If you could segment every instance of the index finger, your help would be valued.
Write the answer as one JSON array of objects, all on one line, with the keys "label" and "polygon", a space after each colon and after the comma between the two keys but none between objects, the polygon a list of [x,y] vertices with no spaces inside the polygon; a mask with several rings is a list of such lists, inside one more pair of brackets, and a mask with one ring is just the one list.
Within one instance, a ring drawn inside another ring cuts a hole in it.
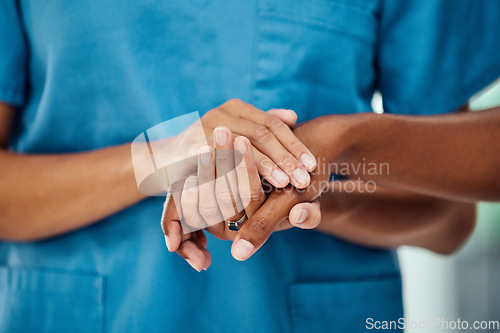
[{"label": "index finger", "polygon": [[283,122],[279,117],[273,115],[273,112],[269,113],[261,110],[252,105],[239,100],[233,100],[221,106],[223,108],[230,108],[240,118],[254,123],[262,127],[261,129],[257,128],[254,135],[257,135],[261,140],[268,137],[266,130],[272,133],[272,134],[286,150],[310,172],[316,168],[316,159],[309,149],[298,139],[288,125]]},{"label": "index finger", "polygon": [[235,149],[240,153],[235,155],[235,164],[239,193],[242,204],[247,216],[250,217],[258,210],[266,198],[259,175],[256,164],[251,144],[247,138],[243,137],[237,137],[234,142]]},{"label": "index finger", "polygon": [[305,166],[306,170],[310,172],[314,170],[317,164],[316,159],[307,147],[296,136],[290,127],[277,116],[273,115],[273,112],[269,113],[259,109],[249,104],[242,102],[241,108],[237,108],[239,117],[256,123],[268,129],[286,149],[290,153]]}]

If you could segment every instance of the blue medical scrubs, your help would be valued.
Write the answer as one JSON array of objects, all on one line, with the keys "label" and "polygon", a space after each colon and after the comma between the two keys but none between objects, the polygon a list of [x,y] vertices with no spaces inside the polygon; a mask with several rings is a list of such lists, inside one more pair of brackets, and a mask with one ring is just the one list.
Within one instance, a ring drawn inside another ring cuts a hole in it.
[{"label": "blue medical scrubs", "polygon": [[[386,113],[429,114],[451,112],[500,75],[499,0],[307,0],[169,0],[97,0],[75,1],[2,0],[0,4],[0,100],[19,107],[10,145],[12,151],[28,154],[80,152],[130,142],[141,132],[165,120],[198,110],[204,112],[237,97],[264,110],[276,107],[295,109],[302,121],[327,114],[371,111],[371,97],[377,89],[383,94]],[[395,320],[403,316],[400,274],[395,251],[366,249],[314,231],[290,230],[273,234],[261,250],[247,262],[238,262],[230,256],[230,243],[208,238],[213,260],[210,270],[198,273],[175,254],[167,253],[159,223],[163,198],[152,198],[78,231],[44,241],[25,244],[0,242],[0,332],[331,332],[352,333],[365,331],[366,319]]]}]

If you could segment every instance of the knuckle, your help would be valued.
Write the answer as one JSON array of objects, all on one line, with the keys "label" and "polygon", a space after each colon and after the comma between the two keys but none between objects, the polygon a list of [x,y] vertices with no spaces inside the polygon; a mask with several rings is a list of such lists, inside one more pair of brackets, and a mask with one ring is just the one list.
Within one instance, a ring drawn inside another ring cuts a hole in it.
[{"label": "knuckle", "polygon": [[200,215],[205,218],[212,219],[213,219],[219,216],[219,211],[217,207],[210,205],[200,205],[199,210]]},{"label": "knuckle", "polygon": [[217,203],[218,201],[219,205],[228,206],[232,206],[233,204],[234,197],[232,192],[227,190],[220,190],[218,191],[217,192]]},{"label": "knuckle", "polygon": [[[229,165],[232,169],[232,164],[234,164],[234,158],[228,154],[219,154],[215,159],[215,164],[219,166],[222,165]],[[218,169],[219,173],[220,175],[220,171]]]},{"label": "knuckle", "polygon": [[223,104],[224,106],[235,107],[241,106],[244,102],[241,100],[237,98],[234,98],[229,100]]},{"label": "knuckle", "polygon": [[288,144],[289,150],[295,152],[299,152],[304,149],[304,146],[300,140],[295,139],[289,143]]},{"label": "knuckle", "polygon": [[278,118],[273,116],[269,116],[265,121],[265,127],[266,127],[272,130],[278,130],[284,128],[284,126],[287,126]]},{"label": "knuckle", "polygon": [[270,174],[274,168],[275,166],[271,159],[268,158],[268,157],[264,157],[262,158],[258,158],[257,162],[256,160],[257,168],[260,173]]},{"label": "knuckle", "polygon": [[267,234],[268,227],[269,225],[269,221],[264,217],[257,217],[259,218],[255,218],[252,224],[250,224],[249,228],[252,233],[258,236],[262,236]]},{"label": "knuckle", "polygon": [[234,163],[234,159],[230,152],[228,151],[221,151],[219,150],[217,154],[216,152],[216,163],[223,164],[230,164]]},{"label": "knuckle", "polygon": [[269,140],[272,134],[271,133],[265,126],[261,126],[259,125],[254,128],[252,133],[252,137],[255,141],[260,142],[265,142]]},{"label": "knuckle", "polygon": [[278,158],[277,165],[281,167],[281,168],[288,169],[286,168],[294,169],[296,164],[296,160],[295,159],[292,155],[286,154]]},{"label": "knuckle", "polygon": [[218,115],[220,115],[222,111],[220,107],[218,107],[213,109],[212,109],[207,112],[206,113],[206,114],[201,118],[206,120],[207,118],[209,119],[218,117]]},{"label": "knuckle", "polygon": [[245,191],[240,191],[240,197],[243,203],[258,202],[262,201],[264,198],[264,194],[262,190],[261,189],[258,191],[247,190]]}]

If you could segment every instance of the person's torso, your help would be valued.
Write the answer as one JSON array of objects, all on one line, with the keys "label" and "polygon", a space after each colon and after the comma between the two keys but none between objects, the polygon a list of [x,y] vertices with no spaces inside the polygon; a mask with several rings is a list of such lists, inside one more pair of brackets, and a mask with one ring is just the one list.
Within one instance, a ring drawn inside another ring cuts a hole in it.
[{"label": "person's torso", "polygon": [[[129,142],[146,129],[168,119],[194,111],[205,112],[232,98],[239,98],[262,109],[289,108],[298,112],[300,122],[326,114],[370,111],[370,103],[376,83],[377,12],[380,1],[314,0],[310,1],[268,0],[213,1],[209,0],[141,1],[41,1],[19,0],[30,51],[29,65],[30,97],[18,119],[10,149],[25,153],[54,153],[83,151]],[[394,320],[402,316],[401,285],[397,260],[393,251],[373,250],[352,245],[315,231],[290,230],[275,234],[249,262],[236,262],[230,255],[230,243],[209,239],[212,265],[207,272],[196,273],[179,256],[167,252],[159,224],[162,198],[147,200],[92,226],[46,241],[29,244],[0,243],[0,302],[6,306],[0,312],[0,328],[10,331],[137,332],[229,332],[237,328],[243,332],[302,332],[309,331],[356,332],[364,330],[366,317]]]}]

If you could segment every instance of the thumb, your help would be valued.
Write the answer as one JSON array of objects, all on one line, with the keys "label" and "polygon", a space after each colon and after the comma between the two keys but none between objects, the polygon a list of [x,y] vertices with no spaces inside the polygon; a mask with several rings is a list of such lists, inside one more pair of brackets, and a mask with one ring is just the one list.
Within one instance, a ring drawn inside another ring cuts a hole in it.
[{"label": "thumb", "polygon": [[287,217],[290,210],[298,201],[298,195],[296,191],[288,191],[279,193],[273,192],[255,214],[245,222],[234,239],[231,251],[234,258],[241,261],[247,260],[251,256],[266,242],[268,238],[273,232],[280,221]]},{"label": "thumb", "polygon": [[292,225],[299,228],[304,229],[312,229],[316,228],[319,224],[321,220],[321,213],[319,200],[316,200],[311,203],[300,203],[294,206],[291,210],[289,214],[289,220]]}]

